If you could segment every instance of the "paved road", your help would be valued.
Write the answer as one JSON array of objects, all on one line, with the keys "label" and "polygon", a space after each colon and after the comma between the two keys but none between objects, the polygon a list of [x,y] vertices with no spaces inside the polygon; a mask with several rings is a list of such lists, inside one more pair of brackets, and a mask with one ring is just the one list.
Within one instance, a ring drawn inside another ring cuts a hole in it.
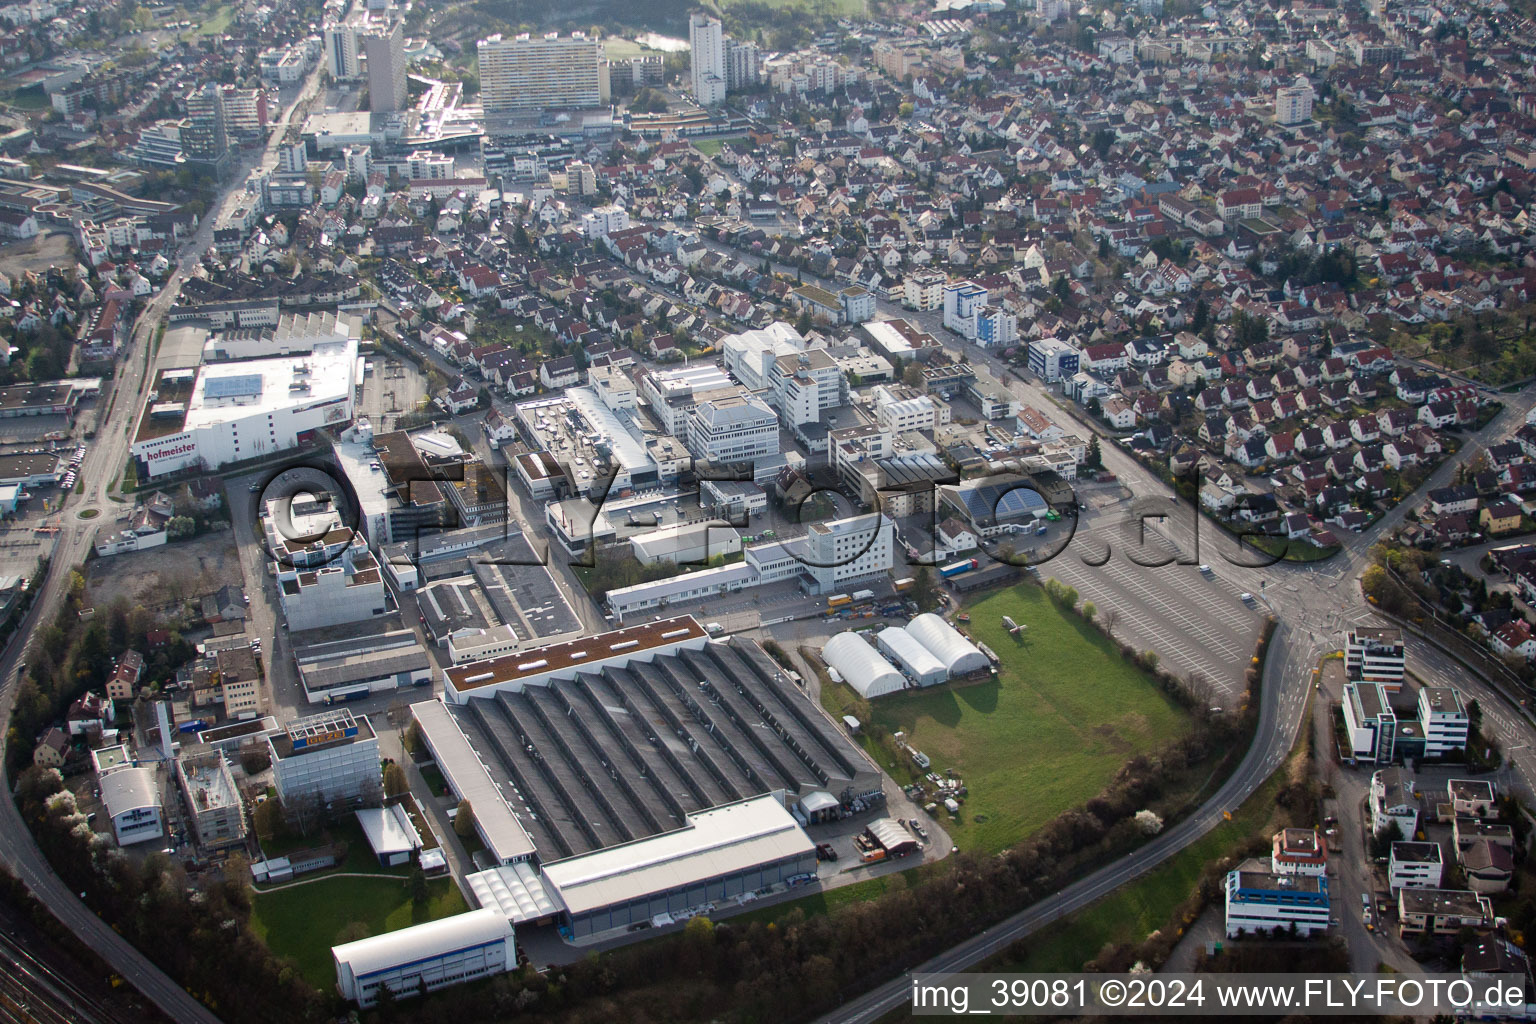
[{"label": "paved road", "polygon": [[[218,213],[237,189],[231,188],[215,203],[181,253],[181,259],[160,293],[146,305],[127,348],[109,407],[78,476],[86,483],[82,494],[67,499],[49,570],[30,612],[0,660],[0,744],[6,734],[16,693],[15,679],[36,628],[51,617],[61,601],[70,569],[86,558],[97,523],[110,520],[114,505],[109,499],[125,464],[130,434],[147,387],[146,378],[153,359],[152,340],[163,315],[175,301],[184,275],[210,246]],[[109,963],[113,969],[175,1021],[191,1024],[215,1024],[219,1019],[100,919],[52,872],[11,799],[0,799],[0,858],[68,928]],[[322,64],[312,75],[276,127],[261,160],[275,164],[276,146],[296,105],[318,89]],[[97,509],[98,517],[88,522],[77,518],[84,509]],[[237,186],[243,183],[243,174],[235,176]]]}]

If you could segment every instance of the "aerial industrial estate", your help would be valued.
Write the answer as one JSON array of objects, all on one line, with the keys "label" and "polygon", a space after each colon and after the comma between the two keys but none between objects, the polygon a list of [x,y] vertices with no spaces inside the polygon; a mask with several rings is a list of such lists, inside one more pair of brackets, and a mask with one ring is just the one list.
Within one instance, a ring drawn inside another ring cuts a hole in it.
[{"label": "aerial industrial estate", "polygon": [[909,972],[1453,975],[1510,980],[1520,999],[1463,1013],[1525,1015],[1536,878],[1527,850],[1536,789],[1536,9],[1527,4],[1061,2],[856,0],[581,10],[454,0],[144,6],[108,2],[0,8],[0,677],[6,742],[0,1004],[15,1019],[88,1021],[609,1019],[873,1021],[910,1007]]}]

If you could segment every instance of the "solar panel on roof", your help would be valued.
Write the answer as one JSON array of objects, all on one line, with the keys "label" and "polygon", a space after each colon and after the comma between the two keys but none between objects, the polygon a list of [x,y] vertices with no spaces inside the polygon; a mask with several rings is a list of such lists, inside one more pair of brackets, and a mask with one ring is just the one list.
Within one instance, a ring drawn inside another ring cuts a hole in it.
[{"label": "solar panel on roof", "polygon": [[1004,485],[995,484],[963,489],[959,492],[968,513],[974,521],[993,517],[1003,519],[1045,509],[1047,504],[1039,493],[1026,482],[1014,482]]},{"label": "solar panel on roof", "polygon": [[258,373],[225,377],[212,377],[205,382],[204,393],[206,398],[252,397],[260,394],[262,389],[262,377]]}]

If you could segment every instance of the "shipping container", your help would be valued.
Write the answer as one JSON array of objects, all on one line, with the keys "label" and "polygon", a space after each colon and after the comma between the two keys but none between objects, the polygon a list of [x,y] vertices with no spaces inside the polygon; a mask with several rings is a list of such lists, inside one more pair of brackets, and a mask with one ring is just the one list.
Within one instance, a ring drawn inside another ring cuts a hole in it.
[{"label": "shipping container", "polygon": [[942,578],[949,579],[979,567],[979,561],[974,558],[962,560],[943,567],[939,570]]}]

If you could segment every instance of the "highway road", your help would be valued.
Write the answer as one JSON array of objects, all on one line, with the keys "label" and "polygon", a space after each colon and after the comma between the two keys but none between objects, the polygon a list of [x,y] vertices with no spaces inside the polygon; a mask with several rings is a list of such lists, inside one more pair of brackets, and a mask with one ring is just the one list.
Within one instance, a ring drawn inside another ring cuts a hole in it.
[{"label": "highway road", "polygon": [[[230,188],[221,194],[181,252],[179,262],[160,293],[144,307],[125,353],[113,393],[79,475],[86,485],[82,494],[67,496],[47,575],[32,607],[0,661],[0,744],[7,732],[16,693],[15,680],[38,624],[48,622],[60,604],[71,568],[85,560],[97,525],[110,519],[115,505],[110,499],[126,461],[130,434],[146,393],[154,360],[153,337],[164,315],[176,299],[183,278],[210,247],[219,211],[243,187],[246,170],[258,163],[275,166],[277,146],[295,109],[318,91],[323,63],[314,70],[274,128],[268,145],[259,157],[243,160]],[[183,1024],[215,1024],[219,1019],[100,919],[53,873],[11,799],[0,799],[0,858],[65,925],[170,1018]],[[88,521],[78,518],[84,510],[95,510],[96,516]]]}]

